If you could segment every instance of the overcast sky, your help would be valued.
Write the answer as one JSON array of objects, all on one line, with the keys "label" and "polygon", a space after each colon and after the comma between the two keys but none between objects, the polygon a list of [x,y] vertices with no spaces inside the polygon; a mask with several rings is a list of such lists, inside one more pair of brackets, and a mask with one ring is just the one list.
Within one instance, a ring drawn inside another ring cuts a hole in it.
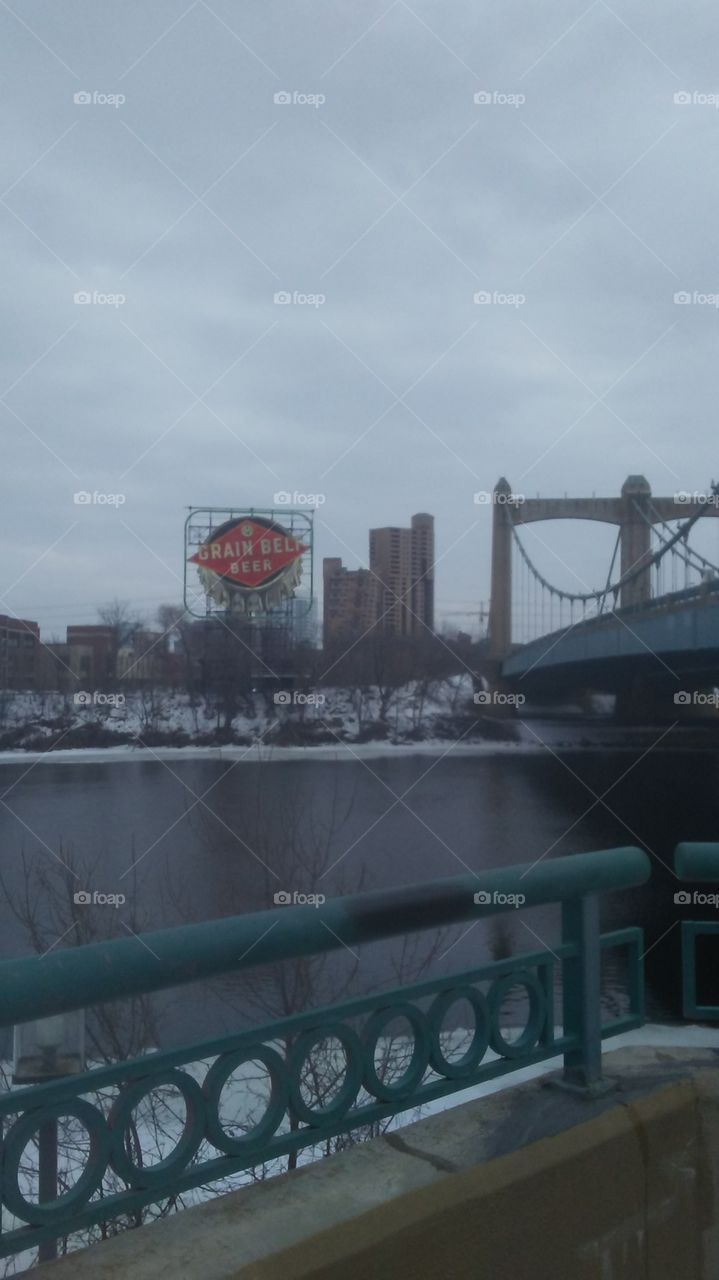
[{"label": "overcast sky", "polygon": [[[617,494],[627,474],[642,472],[658,494],[705,488],[718,470],[715,419],[719,309],[703,297],[719,293],[717,6],[711,3],[444,3],[416,0],[247,2],[0,0],[1,91],[5,141],[0,158],[3,341],[0,347],[4,476],[0,610],[40,620],[45,639],[72,621],[94,621],[96,605],[117,595],[144,610],[182,597],[184,509],[189,505],[270,506],[277,491],[324,495],[316,523],[316,557],[339,554],[351,568],[366,561],[369,526],[406,523],[416,510],[436,514],[439,609],[475,609],[488,594],[491,509],[472,500],[504,474],[520,494]],[[591,525],[535,526],[526,544],[552,581],[581,589],[603,583],[615,532]],[[124,497],[122,504],[73,502],[77,492]],[[718,528],[711,527],[702,544],[716,554]]]}]

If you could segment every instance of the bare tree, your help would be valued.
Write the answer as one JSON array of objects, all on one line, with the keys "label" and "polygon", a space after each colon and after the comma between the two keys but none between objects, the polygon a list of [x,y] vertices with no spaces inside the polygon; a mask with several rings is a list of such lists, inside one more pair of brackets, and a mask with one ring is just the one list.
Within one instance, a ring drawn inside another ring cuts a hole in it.
[{"label": "bare tree", "polygon": [[179,654],[182,665],[182,683],[186,691],[192,698],[195,694],[196,678],[196,663],[193,646],[193,623],[186,609],[180,604],[167,603],[159,606],[155,617],[163,635],[162,650],[165,656],[174,653]]},{"label": "bare tree", "polygon": [[109,675],[111,679],[116,676],[118,652],[123,647],[131,642],[142,626],[142,620],[140,615],[133,611],[128,603],[116,598],[108,604],[98,609],[98,615],[102,624],[110,628],[112,634],[110,659],[111,663],[111,669]]},{"label": "bare tree", "polygon": [[[310,901],[331,893],[333,898],[367,889],[366,869],[344,861],[348,824],[355,806],[354,792],[343,800],[336,780],[323,815],[299,788],[279,794],[270,788],[272,764],[253,766],[263,771],[257,790],[253,820],[245,829],[255,859],[262,865],[260,883],[269,905],[297,894]],[[282,1020],[323,1005],[331,1005],[369,993],[383,984],[376,965],[361,972],[360,956],[350,947],[335,952],[300,957],[227,976],[212,986],[232,1015],[233,1024],[252,1010],[260,1023]],[[302,1093],[315,1110],[327,1106],[340,1088],[348,1066],[343,1049],[329,1038],[319,1042],[304,1061],[301,1081]],[[397,985],[420,981],[447,947],[450,930],[436,930],[431,937],[403,938],[393,945],[386,961]],[[389,1029],[378,1046],[377,1075],[389,1082],[405,1073],[413,1044],[404,1027],[392,1033]],[[251,1133],[267,1104],[267,1076],[263,1070],[243,1079],[249,1098],[245,1114],[234,1123],[237,1133]],[[390,1119],[359,1127],[351,1133],[330,1138],[310,1150],[311,1159],[383,1133],[394,1121]],[[224,900],[229,914],[239,914],[247,907],[241,876],[228,884]],[[173,908],[183,921],[194,917],[191,895],[175,883],[170,889]],[[192,818],[201,824],[210,849],[221,837],[203,809],[193,809]],[[297,1032],[277,1037],[287,1057],[296,1041]],[[254,1180],[277,1170],[265,1164],[251,1171]],[[292,1114],[285,1124],[289,1133],[299,1129],[299,1120]],[[297,1153],[288,1155],[286,1168],[296,1167]]]},{"label": "bare tree", "polygon": [[[278,794],[271,763],[261,768],[251,832],[252,850],[262,867],[261,885],[270,905],[278,893],[326,894],[330,871],[333,896],[363,890],[367,881],[365,870],[339,861],[346,845],[347,826],[354,807],[354,790],[343,796],[336,784],[321,814],[299,789]],[[101,874],[101,859],[85,864],[61,846],[59,860],[21,855],[20,888],[11,887],[0,870],[0,889],[35,953],[44,954],[62,938],[62,946],[77,946],[157,926],[157,901],[135,877],[121,921],[112,909],[91,910],[76,899],[78,885],[91,886]],[[248,1018],[263,1024],[367,993],[383,983],[378,973],[360,972],[360,958],[350,947],[329,954],[309,956],[243,971],[206,986],[221,998],[233,1026]],[[155,997],[143,996],[93,1008],[88,1019],[89,1057],[93,1065],[114,1063],[149,1052],[162,1041],[162,1019]],[[134,1164],[157,1163],[177,1144],[184,1124],[184,1106],[174,1089],[158,1085],[135,1110],[124,1135],[125,1151]],[[280,1161],[276,1160],[76,1233],[60,1242],[61,1251],[83,1246],[204,1199],[280,1172]],[[341,1085],[348,1065],[342,1047],[329,1037],[315,1045],[304,1061],[300,1086],[309,1106],[319,1110],[330,1103]],[[268,1105],[268,1079],[260,1064],[249,1064],[242,1078],[229,1085],[229,1110],[225,1107],[221,1122],[229,1134],[250,1134]],[[447,945],[448,931],[436,932],[431,939],[405,938],[392,950],[389,963],[394,980],[401,984],[421,979]],[[382,1081],[397,1079],[406,1071],[413,1044],[404,1031],[387,1029],[376,1049],[375,1068]],[[59,1193],[73,1185],[86,1160],[78,1126],[69,1118],[59,1124]],[[314,1159],[381,1133],[394,1122],[384,1119],[305,1148],[305,1159]],[[167,874],[167,901],[159,907],[164,919],[194,920],[197,915],[191,892]],[[37,1184],[38,1146],[28,1145],[20,1175],[30,1194]],[[228,914],[240,914],[247,906],[240,877],[233,878],[224,896]],[[203,821],[206,848],[218,841],[217,828],[194,807],[193,820]],[[119,1191],[124,1184],[109,1170],[100,1189],[103,1197]],[[296,1032],[276,1037],[287,1055],[296,1043]],[[88,1094],[94,1104],[107,1109],[110,1090]],[[279,1133],[296,1132],[301,1122],[291,1113]],[[285,1168],[296,1167],[298,1152],[286,1156]],[[195,1160],[216,1154],[205,1143]],[[359,1105],[372,1099],[361,1092]],[[153,904],[153,921],[148,920],[149,905]]]},{"label": "bare tree", "polygon": [[[126,892],[127,910],[123,910],[123,926],[112,907],[89,908],[80,898],[77,890],[101,882],[102,868],[100,859],[84,862],[61,843],[56,859],[49,860],[44,852],[29,858],[23,848],[20,852],[20,874],[11,885],[0,871],[0,891],[10,912],[23,931],[33,951],[44,956],[62,939],[62,947],[75,947],[146,930],[149,924],[148,910],[140,905],[152,899],[144,893],[136,870]],[[114,1064],[156,1049],[161,1039],[161,1020],[156,1001],[147,995],[96,1006],[86,1016],[87,1057],[92,1066]],[[125,1134],[126,1151],[133,1161],[162,1159],[165,1137],[167,1099],[157,1094],[148,1095],[142,1108],[131,1119]],[[86,1158],[86,1134],[76,1122],[67,1117],[58,1124],[58,1195],[70,1190],[83,1170]],[[59,1252],[89,1244],[170,1212],[170,1204],[134,1211],[59,1240]],[[19,1181],[29,1196],[37,1193],[39,1155],[37,1138],[27,1146],[19,1171]],[[105,1197],[122,1189],[123,1183],[108,1169],[100,1192]],[[6,1259],[2,1274],[10,1275],[26,1264],[21,1257]],[[87,1094],[91,1101],[104,1110],[108,1104],[107,1090]],[[7,1071],[0,1067],[0,1086],[7,1091],[13,1086]]]}]

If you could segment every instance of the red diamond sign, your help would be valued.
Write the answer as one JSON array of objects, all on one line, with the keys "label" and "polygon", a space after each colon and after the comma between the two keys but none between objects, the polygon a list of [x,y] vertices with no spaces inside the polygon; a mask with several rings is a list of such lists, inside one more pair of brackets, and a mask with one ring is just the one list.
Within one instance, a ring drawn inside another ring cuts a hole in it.
[{"label": "red diamond sign", "polygon": [[228,582],[240,587],[256,589],[273,581],[298,560],[309,548],[279,525],[253,517],[244,517],[223,526],[212,534],[209,540],[201,545],[189,560],[201,569],[209,570]]}]

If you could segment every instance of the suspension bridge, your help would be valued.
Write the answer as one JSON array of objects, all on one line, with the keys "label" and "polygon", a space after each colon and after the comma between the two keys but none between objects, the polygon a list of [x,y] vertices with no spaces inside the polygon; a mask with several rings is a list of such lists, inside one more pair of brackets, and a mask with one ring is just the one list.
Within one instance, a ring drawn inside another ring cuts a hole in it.
[{"label": "suspension bridge", "polygon": [[[710,494],[679,493],[669,497],[654,497],[644,476],[628,476],[617,498],[524,498],[514,494],[503,477],[493,493],[492,568],[489,619],[489,655],[496,679],[534,699],[564,699],[595,691],[613,693],[633,711],[672,710],[676,695],[719,685],[719,567],[692,546],[689,538],[699,521],[719,515],[719,486],[712,485]],[[534,522],[560,519],[599,521],[616,526],[617,534],[606,580],[597,588],[568,589],[554,584],[538,568],[528,547],[524,527]],[[523,618],[523,643],[513,638],[513,615]]]}]

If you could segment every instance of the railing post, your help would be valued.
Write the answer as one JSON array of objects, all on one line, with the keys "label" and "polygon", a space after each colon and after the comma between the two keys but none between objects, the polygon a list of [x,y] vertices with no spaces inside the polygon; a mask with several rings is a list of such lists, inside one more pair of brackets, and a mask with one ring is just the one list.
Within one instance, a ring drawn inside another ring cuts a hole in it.
[{"label": "railing post", "polygon": [[[53,1119],[40,1126],[38,1133],[38,1199],[41,1204],[54,1200],[58,1194],[58,1127],[57,1120]],[[53,1237],[40,1241],[38,1253],[38,1262],[48,1261],[57,1258],[57,1239]]]},{"label": "railing post", "polygon": [[[697,988],[697,942],[700,937],[716,936],[719,931],[719,922],[713,920],[681,919],[682,1011],[684,1018],[696,1021],[719,1021],[719,1003],[700,1004]],[[679,880],[709,883],[716,886],[719,881],[719,842],[680,842],[675,849],[675,871]],[[674,902],[681,906],[701,908],[702,894],[685,890],[674,895]],[[704,895],[704,901],[715,906],[715,887],[712,893]],[[693,910],[692,915],[707,916],[707,910]]]},{"label": "railing post", "polygon": [[578,1047],[565,1052],[562,1085],[567,1088],[591,1095],[604,1092],[613,1086],[602,1077],[601,1062],[602,1054],[600,992],[600,928],[598,895],[593,894],[564,902],[562,908],[562,941],[576,948],[576,955],[566,960],[563,967],[563,1012],[564,1034],[578,1038]]}]

